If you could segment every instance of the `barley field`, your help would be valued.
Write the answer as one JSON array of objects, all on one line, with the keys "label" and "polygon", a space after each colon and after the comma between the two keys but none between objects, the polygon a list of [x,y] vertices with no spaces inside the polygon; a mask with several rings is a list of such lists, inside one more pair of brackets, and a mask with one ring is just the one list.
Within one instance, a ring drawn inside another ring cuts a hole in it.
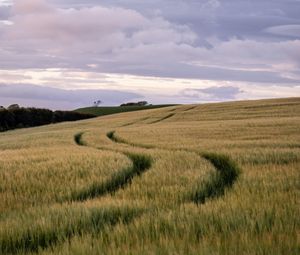
[{"label": "barley field", "polygon": [[87,120],[11,131],[0,133],[0,254],[62,254],[114,254],[289,254],[300,254],[300,98],[280,99],[177,106],[105,116]]}]

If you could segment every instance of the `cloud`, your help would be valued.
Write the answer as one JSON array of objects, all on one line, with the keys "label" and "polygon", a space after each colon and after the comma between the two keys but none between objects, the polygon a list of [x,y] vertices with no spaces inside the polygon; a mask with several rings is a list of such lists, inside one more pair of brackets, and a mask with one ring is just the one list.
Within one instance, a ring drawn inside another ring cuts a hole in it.
[{"label": "cloud", "polygon": [[[1,27],[9,25],[13,24],[12,23],[9,19],[11,15],[11,6],[7,5],[1,5],[1,0],[0,3],[0,39],[1,37],[2,30]],[[1,58],[1,54],[0,56]]]},{"label": "cloud", "polygon": [[[187,27],[179,25],[172,24],[161,18],[148,19],[134,10],[115,7],[106,7],[98,6],[87,8],[76,9],[72,8],[68,9],[59,9],[49,5],[43,0],[30,0],[25,2],[20,0],[13,7],[14,16],[12,19],[14,26],[6,32],[11,39],[22,39],[24,43],[32,43],[32,38],[36,41],[46,43],[46,48],[51,48],[52,41],[56,47],[57,51],[69,49],[79,50],[84,50],[88,53],[88,48],[80,48],[80,46],[92,46],[91,50],[95,53],[99,53],[121,47],[133,47],[138,44],[147,43],[158,43],[163,40],[174,41],[179,43],[192,42],[196,36]],[[64,43],[69,42],[68,48]]]},{"label": "cloud", "polygon": [[101,100],[106,105],[117,105],[131,100],[144,98],[143,96],[137,93],[114,90],[66,90],[48,87],[44,87],[27,84],[0,84],[0,99],[1,105],[6,105],[17,103],[23,106],[31,106],[52,108],[59,109],[75,109],[75,108],[91,106],[95,100]]},{"label": "cloud", "polygon": [[209,87],[204,89],[185,89],[180,93],[186,97],[188,97],[196,99],[203,99],[207,101],[220,101],[231,100],[235,99],[238,94],[242,93],[242,90],[239,88],[231,86],[224,86],[220,87],[214,86],[213,87]]},{"label": "cloud", "polygon": [[12,4],[12,0],[0,0],[0,7],[3,6],[11,6]]},{"label": "cloud", "polygon": [[300,24],[295,25],[293,24],[289,25],[287,25],[277,26],[271,27],[266,29],[266,32],[276,35],[285,36],[291,37],[300,38]]},{"label": "cloud", "polygon": [[187,26],[173,24],[160,17],[148,18],[133,10],[115,7],[107,7],[97,6],[88,8],[74,9],[75,8],[63,9],[55,8],[49,5],[44,0],[30,0],[25,2],[18,0],[13,7],[13,11],[14,15],[11,19],[12,25],[8,27],[2,28],[2,37],[0,33],[0,45],[2,57],[0,61],[0,67],[4,68],[26,68],[63,67],[87,69],[91,64],[101,66],[102,62],[113,61],[114,56],[118,53],[120,49],[126,49],[137,48],[142,45],[159,45],[163,43],[175,43],[176,45],[193,44],[197,36]]},{"label": "cloud", "polygon": [[[209,0],[162,0],[143,1],[121,0],[102,0],[100,5],[107,6],[118,6],[123,8],[132,9],[144,15],[149,16],[157,14],[172,22],[179,24],[188,24],[193,30],[197,32],[202,41],[204,37],[214,36],[219,38],[228,39],[232,37],[245,38],[254,38],[258,39],[263,37],[271,39],[273,37],[264,31],[267,27],[299,23],[299,14],[300,2],[296,0],[289,0],[287,5],[286,0],[277,0],[273,1],[267,0],[252,0],[250,5],[248,1],[240,0],[229,0],[225,1]],[[75,7],[87,7],[99,5],[99,1],[95,0],[51,0],[51,2],[64,8]]]},{"label": "cloud", "polygon": [[[298,35],[300,20],[299,13],[300,1],[290,0],[288,5],[285,0],[254,0],[250,3],[243,0],[218,1],[214,0],[155,0],[151,1],[111,0],[98,1],[94,0],[16,0],[11,8],[0,6],[0,19],[8,19],[13,25],[0,24],[0,70],[48,69],[73,70],[89,73],[125,74],[130,75],[194,79],[216,81],[215,84],[229,84],[225,82],[247,82],[248,86],[259,84],[264,87],[278,86],[293,89],[300,83],[300,39]],[[74,88],[75,80],[68,78],[64,86]],[[55,78],[47,77],[43,79],[43,84],[51,84]],[[212,94],[202,92],[202,96],[210,97]],[[159,84],[158,89],[164,85]]]}]

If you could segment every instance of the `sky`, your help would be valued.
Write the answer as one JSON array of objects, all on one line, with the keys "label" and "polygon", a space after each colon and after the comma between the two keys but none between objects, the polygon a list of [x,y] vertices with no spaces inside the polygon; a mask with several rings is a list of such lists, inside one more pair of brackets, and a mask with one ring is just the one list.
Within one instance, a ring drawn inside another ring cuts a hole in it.
[{"label": "sky", "polygon": [[71,109],[92,105],[95,100],[101,100],[104,105],[118,105],[125,102],[144,100],[154,104],[161,103],[173,103],[186,104],[241,100],[300,96],[300,0],[116,0],[0,0],[0,105],[7,106],[16,102],[23,106],[44,107],[55,109]]}]

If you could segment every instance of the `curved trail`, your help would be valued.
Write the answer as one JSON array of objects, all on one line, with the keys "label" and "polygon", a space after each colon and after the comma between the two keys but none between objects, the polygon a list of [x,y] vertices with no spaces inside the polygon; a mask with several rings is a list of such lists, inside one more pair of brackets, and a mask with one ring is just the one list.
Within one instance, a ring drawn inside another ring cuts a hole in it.
[{"label": "curved trail", "polygon": [[122,125],[119,127],[125,127],[130,126],[136,124],[137,124],[142,121],[144,121],[150,119],[150,117],[146,117],[132,122],[130,122]]},{"label": "curved trail", "polygon": [[74,140],[77,145],[82,146],[86,146],[86,145],[82,139],[82,135],[85,133],[81,132],[74,135]]},{"label": "curved trail", "polygon": [[176,114],[174,113],[170,113],[172,114],[168,114],[168,115],[163,117],[159,119],[149,123],[150,124],[155,124],[167,119],[168,119],[174,116]]},{"label": "curved trail", "polygon": [[198,107],[198,105],[196,106],[194,106],[184,110],[183,112],[187,112],[192,110]]},{"label": "curved trail", "polygon": [[[65,209],[56,213],[52,213],[55,217],[49,218],[49,222],[56,223],[55,227],[47,229],[41,228],[38,222],[34,220],[32,225],[28,226],[28,229],[18,236],[13,235],[14,232],[7,233],[7,236],[1,236],[0,243],[0,252],[4,253],[13,254],[20,252],[36,252],[50,247],[63,242],[69,240],[76,235],[81,235],[85,233],[101,232],[104,226],[114,226],[121,222],[127,224],[144,213],[142,209],[125,207],[113,207],[109,208],[97,207],[86,209],[82,208],[77,218],[72,218],[77,209],[71,205],[66,205]],[[212,153],[203,153],[199,155],[209,161],[216,169],[206,181],[202,182],[192,191],[188,193],[187,201],[191,201],[197,204],[202,204],[211,199],[224,195],[226,189],[230,188],[238,178],[240,171],[237,165],[228,157],[223,155]],[[124,153],[132,162],[132,166],[124,169],[112,175],[108,181],[101,183],[95,183],[85,189],[72,194],[71,201],[83,201],[108,194],[112,194],[118,190],[123,188],[130,184],[133,178],[140,175],[151,167],[152,163],[152,159],[146,155],[134,153]],[[119,137],[112,131],[107,134],[107,137],[114,142],[121,143],[137,147],[151,149],[147,146],[130,143]],[[82,137],[84,133],[82,132],[74,135],[74,140],[78,146],[87,146]],[[61,218],[60,216],[70,215],[70,219]],[[192,151],[184,150],[191,153]],[[22,219],[19,223],[22,224]],[[55,210],[50,208],[49,210]]]},{"label": "curved trail", "polygon": [[202,204],[206,202],[206,200],[216,198],[224,195],[226,189],[231,188],[237,179],[241,171],[235,162],[231,160],[228,156],[220,154],[212,153],[204,153],[200,155],[210,162],[214,166],[217,171],[213,174],[211,174],[210,179],[203,183],[200,183],[196,190],[193,191],[190,196],[191,200],[197,204]]},{"label": "curved trail", "polygon": [[134,147],[146,149],[155,149],[155,146],[149,145],[144,145],[131,143],[121,138],[116,136],[115,133],[115,131],[111,131],[106,134],[106,135],[110,140],[116,143],[118,143],[128,145]]},{"label": "curved trail", "polygon": [[[122,153],[126,156],[131,160],[132,166],[124,169],[118,172],[111,176],[109,180],[103,183],[95,183],[89,187],[84,190],[77,192],[72,195],[72,201],[81,201],[94,198],[96,197],[105,195],[109,193],[111,194],[131,183],[132,179],[136,176],[139,176],[150,168],[152,164],[152,159],[148,156],[142,154],[130,153]],[[86,143],[82,139],[83,133],[79,133],[74,136],[75,143],[81,146],[86,146]]]},{"label": "curved trail", "polygon": [[[203,183],[199,184],[196,189],[190,192],[189,199],[197,204],[201,204],[205,203],[208,199],[212,199],[224,195],[226,189],[231,188],[238,177],[241,171],[237,164],[227,156],[222,154],[210,153],[203,153],[199,155],[207,160],[215,167],[216,171],[215,173],[212,173],[209,179]],[[145,149],[151,149],[156,148],[145,145],[141,145],[128,142],[122,138],[116,136],[115,131],[110,131],[112,132],[107,133],[107,137],[114,142],[121,143]],[[190,153],[193,151],[183,150]],[[169,149],[162,149],[165,150],[171,150]],[[156,149],[161,149],[160,147]]]},{"label": "curved trail", "polygon": [[[60,210],[56,207],[51,207],[47,209],[47,214],[49,210],[51,215],[46,218],[39,213],[30,219],[31,224],[25,223],[26,227],[22,226],[23,222],[24,214],[20,215],[20,218],[16,218],[15,220],[17,224],[14,228],[22,228],[22,232],[15,234],[15,229],[10,229],[6,232],[2,232],[0,236],[0,254],[25,254],[29,252],[37,253],[43,250],[69,240],[77,235],[82,235],[86,233],[91,233],[95,234],[100,233],[107,225],[112,227],[120,223],[128,224],[135,218],[141,215],[144,212],[140,209],[125,207],[96,207],[98,206],[90,207],[75,205],[67,205]],[[50,226],[45,228],[45,219]],[[25,213],[25,215],[30,215],[30,213]]]},{"label": "curved trail", "polygon": [[[143,210],[137,208],[121,207],[101,207],[85,208],[79,209],[80,203],[63,206],[61,211],[51,208],[47,209],[52,212],[49,217],[50,224],[55,226],[51,228],[43,228],[39,222],[41,216],[38,214],[34,216],[29,213],[32,224],[28,225],[22,233],[16,236],[13,231],[0,233],[0,254],[11,254],[33,252],[37,252],[63,242],[69,240],[76,235],[81,235],[85,233],[99,233],[106,226],[113,226],[119,223],[128,224],[135,218],[142,214]],[[132,162],[132,166],[124,169],[112,175],[108,181],[101,183],[95,183],[83,190],[74,193],[68,198],[64,199],[65,202],[83,202],[89,199],[113,193],[131,183],[133,178],[140,175],[151,167],[152,161],[150,157],[140,154],[128,153],[124,153]],[[74,142],[80,146],[88,146],[82,139],[83,132],[74,135]],[[22,224],[22,218],[19,223]],[[66,215],[71,216],[66,218]],[[77,215],[78,212],[78,217],[73,215]]]},{"label": "curved trail", "polygon": [[[162,121],[170,118],[174,116],[176,113],[173,112],[177,109],[176,108],[171,110],[168,112],[172,112],[171,113],[157,120],[153,121],[147,124],[153,124],[158,123]],[[126,127],[136,124],[140,123],[141,121],[145,121],[151,118],[152,117],[147,117],[131,122],[121,125],[120,127]]]}]

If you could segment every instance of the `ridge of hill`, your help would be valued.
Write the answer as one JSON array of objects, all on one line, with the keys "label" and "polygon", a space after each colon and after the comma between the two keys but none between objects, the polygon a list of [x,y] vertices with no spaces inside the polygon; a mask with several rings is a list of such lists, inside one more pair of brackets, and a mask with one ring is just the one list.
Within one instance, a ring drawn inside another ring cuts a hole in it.
[{"label": "ridge of hill", "polygon": [[80,108],[73,111],[75,111],[81,113],[88,114],[92,114],[97,116],[101,116],[115,114],[124,112],[128,112],[144,110],[156,109],[161,108],[173,106],[177,106],[174,104],[163,104],[161,105],[157,105],[137,106],[110,106],[96,107],[92,107]]}]

